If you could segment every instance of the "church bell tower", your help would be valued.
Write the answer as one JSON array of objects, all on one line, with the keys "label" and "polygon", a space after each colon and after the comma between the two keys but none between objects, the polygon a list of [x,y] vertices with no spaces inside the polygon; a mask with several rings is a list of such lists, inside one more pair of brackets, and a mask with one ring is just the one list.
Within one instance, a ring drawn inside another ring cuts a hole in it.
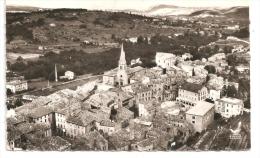
[{"label": "church bell tower", "polygon": [[127,85],[128,83],[127,67],[127,65],[125,57],[125,53],[123,47],[123,43],[121,46],[121,52],[119,62],[117,76],[118,85],[120,86]]}]

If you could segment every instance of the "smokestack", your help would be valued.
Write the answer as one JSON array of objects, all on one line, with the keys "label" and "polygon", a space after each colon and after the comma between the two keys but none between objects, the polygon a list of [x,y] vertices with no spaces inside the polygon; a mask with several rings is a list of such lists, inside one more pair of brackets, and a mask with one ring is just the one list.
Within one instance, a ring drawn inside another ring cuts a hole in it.
[{"label": "smokestack", "polygon": [[56,65],[55,63],[55,82],[59,81],[58,80],[58,78]]}]

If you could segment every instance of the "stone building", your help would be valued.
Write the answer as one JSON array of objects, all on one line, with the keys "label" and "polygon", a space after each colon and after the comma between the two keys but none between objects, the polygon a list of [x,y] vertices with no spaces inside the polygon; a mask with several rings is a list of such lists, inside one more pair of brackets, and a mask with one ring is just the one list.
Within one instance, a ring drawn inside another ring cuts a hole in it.
[{"label": "stone building", "polygon": [[198,101],[201,101],[206,99],[208,94],[207,89],[206,87],[200,84],[189,83],[187,82],[180,87],[178,92],[178,96],[176,100],[182,104],[186,107],[191,107],[196,105]]},{"label": "stone building", "polygon": [[214,104],[203,101],[200,101],[193,107],[186,112],[186,120],[193,125],[194,130],[197,132],[202,132],[202,131],[207,129],[208,125],[212,123],[214,120]]}]

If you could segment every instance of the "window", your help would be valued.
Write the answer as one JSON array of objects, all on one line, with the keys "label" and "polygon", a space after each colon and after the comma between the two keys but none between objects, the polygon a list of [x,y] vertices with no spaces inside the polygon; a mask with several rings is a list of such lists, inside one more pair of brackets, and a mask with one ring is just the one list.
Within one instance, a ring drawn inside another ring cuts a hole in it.
[{"label": "window", "polygon": [[192,121],[193,124],[195,124],[195,121]]}]

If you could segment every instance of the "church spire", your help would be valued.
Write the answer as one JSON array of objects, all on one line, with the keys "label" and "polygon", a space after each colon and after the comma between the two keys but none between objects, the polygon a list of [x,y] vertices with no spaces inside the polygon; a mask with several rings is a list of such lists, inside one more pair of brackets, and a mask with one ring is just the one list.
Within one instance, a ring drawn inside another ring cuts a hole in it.
[{"label": "church spire", "polygon": [[125,54],[123,46],[123,44],[122,42],[121,48],[121,52],[120,57],[119,64],[126,64]]}]

